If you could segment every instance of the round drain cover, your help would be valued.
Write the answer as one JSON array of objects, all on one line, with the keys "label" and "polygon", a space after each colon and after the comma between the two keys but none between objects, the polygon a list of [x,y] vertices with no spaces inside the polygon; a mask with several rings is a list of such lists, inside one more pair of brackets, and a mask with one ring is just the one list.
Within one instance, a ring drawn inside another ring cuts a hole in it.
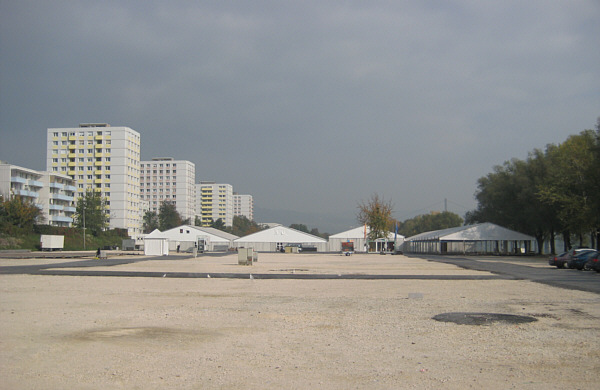
[{"label": "round drain cover", "polygon": [[493,313],[482,313],[460,312],[454,312],[452,313],[445,313],[439,314],[433,317],[434,320],[442,322],[451,322],[462,325],[488,325],[497,322],[501,322],[511,324],[527,323],[537,321],[535,317],[517,315]]}]

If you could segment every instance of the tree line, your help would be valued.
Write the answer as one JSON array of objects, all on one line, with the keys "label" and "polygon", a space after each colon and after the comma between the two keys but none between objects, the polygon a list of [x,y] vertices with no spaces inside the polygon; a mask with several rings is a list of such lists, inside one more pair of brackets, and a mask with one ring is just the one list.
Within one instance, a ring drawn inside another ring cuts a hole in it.
[{"label": "tree line", "polygon": [[552,253],[556,253],[554,242],[557,235],[563,236],[564,250],[572,247],[574,241],[580,246],[586,245],[598,247],[598,234],[600,227],[600,117],[594,130],[584,130],[578,134],[569,136],[562,144],[548,144],[544,150],[536,149],[529,153],[526,160],[513,159],[495,167],[491,173],[479,179],[475,196],[478,202],[477,208],[467,213],[465,218],[466,223],[491,222],[534,236],[541,251],[545,240],[549,240]]},{"label": "tree line", "polygon": [[[580,246],[587,245],[598,248],[600,238],[600,117],[594,130],[585,130],[569,137],[561,144],[549,144],[543,149],[536,149],[529,153],[527,159],[522,160],[514,158],[496,167],[487,175],[478,179],[475,197],[478,203],[477,208],[466,213],[464,224],[491,222],[535,237],[541,254],[545,240],[549,240],[551,253],[556,253],[555,238],[561,236],[564,243],[564,250],[571,248],[575,242]],[[393,231],[397,225],[398,232],[407,237],[423,232],[461,226],[464,222],[458,215],[448,212],[421,215],[403,222],[397,221],[391,216],[393,208],[392,202],[374,193],[369,200],[358,202],[358,222],[370,226],[369,240],[385,237],[386,232]]]}]

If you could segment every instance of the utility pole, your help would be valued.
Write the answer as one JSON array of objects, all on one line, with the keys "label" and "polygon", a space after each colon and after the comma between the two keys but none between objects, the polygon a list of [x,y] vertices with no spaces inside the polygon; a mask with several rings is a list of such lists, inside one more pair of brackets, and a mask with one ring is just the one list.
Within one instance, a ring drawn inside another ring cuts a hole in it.
[{"label": "utility pole", "polygon": [[85,216],[86,212],[85,202],[83,205],[83,247],[85,251],[86,249],[86,243],[85,236],[86,227]]}]

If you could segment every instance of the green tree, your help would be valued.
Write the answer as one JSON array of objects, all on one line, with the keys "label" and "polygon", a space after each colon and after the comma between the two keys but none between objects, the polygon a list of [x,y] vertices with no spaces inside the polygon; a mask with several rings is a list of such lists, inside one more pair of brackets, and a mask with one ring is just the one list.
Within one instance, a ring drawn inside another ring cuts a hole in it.
[{"label": "green tree", "polygon": [[462,218],[458,215],[454,213],[445,211],[446,212],[433,212],[429,214],[416,216],[416,217],[407,220],[399,224],[399,233],[407,237],[429,231],[438,230],[454,227],[461,226],[463,222]]},{"label": "green tree", "polygon": [[235,235],[240,237],[244,236],[263,230],[255,221],[251,220],[244,216],[234,216],[232,226],[230,232]]},{"label": "green tree", "polygon": [[547,204],[556,206],[558,218],[566,230],[577,235],[581,245],[583,241],[583,233],[595,233],[599,223],[599,216],[597,212],[598,196],[596,177],[599,167],[594,151],[597,146],[597,134],[591,130],[586,130],[577,135],[570,136],[566,141],[555,148],[550,148],[547,156],[552,162],[548,180],[539,186],[539,198]]},{"label": "green tree", "polygon": [[216,219],[218,220],[212,222],[210,226],[211,227],[222,231],[226,231],[227,230],[224,222],[221,218]]},{"label": "green tree", "polygon": [[309,229],[308,228],[305,224],[291,224],[290,227],[291,228],[302,232],[309,233]]},{"label": "green tree", "polygon": [[20,196],[15,196],[8,200],[4,200],[4,196],[0,195],[0,231],[10,234],[32,232],[35,224],[41,223],[43,219],[41,211],[33,202]]},{"label": "green tree", "polygon": [[371,197],[368,201],[360,201],[358,205],[358,212],[357,219],[362,224],[366,224],[370,229],[368,236],[369,240],[373,241],[379,238],[385,237],[391,229],[393,222],[391,215],[393,208],[392,202],[386,200],[375,193]]},{"label": "green tree", "polygon": [[577,135],[570,136],[563,144],[557,145],[549,144],[544,151],[537,149],[530,153],[526,161],[514,159],[494,168],[493,172],[478,180],[478,190],[475,195],[478,205],[476,210],[468,212],[465,219],[467,223],[482,222],[492,222],[536,237],[539,251],[543,250],[543,241],[550,239],[552,253],[555,252],[554,243],[555,234],[559,233],[563,236],[566,248],[570,247],[571,234],[577,235],[581,245],[583,241],[583,233],[591,232],[592,246],[600,225],[600,172],[600,121],[595,131],[587,130]]},{"label": "green tree", "polygon": [[170,201],[163,201],[160,206],[158,215],[159,225],[159,230],[163,231],[182,225],[182,220],[181,215],[177,212],[175,203]]},{"label": "green tree", "polygon": [[159,228],[159,220],[158,215],[156,212],[148,210],[144,215],[143,220],[143,230],[146,234],[151,232]]},{"label": "green tree", "polygon": [[108,214],[108,206],[105,198],[102,197],[98,192],[88,189],[83,196],[79,197],[77,201],[74,225],[79,228],[84,228],[95,236],[108,228],[109,215]]},{"label": "green tree", "polygon": [[547,181],[547,171],[549,167],[546,155],[537,150],[529,154],[527,161],[514,159],[494,168],[494,172],[478,180],[478,190],[475,196],[478,201],[477,209],[466,214],[466,223],[487,222],[492,222],[502,226],[534,236],[538,243],[538,251],[543,250],[543,243],[546,238],[553,237],[553,232],[557,229],[555,213],[551,206],[541,200],[538,193],[540,185]]}]

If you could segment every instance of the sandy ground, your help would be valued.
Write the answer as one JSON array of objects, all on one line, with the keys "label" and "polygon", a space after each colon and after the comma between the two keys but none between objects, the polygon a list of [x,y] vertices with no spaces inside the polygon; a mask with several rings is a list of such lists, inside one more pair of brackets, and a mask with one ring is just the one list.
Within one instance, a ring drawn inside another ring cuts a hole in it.
[{"label": "sandy ground", "polygon": [[[597,389],[600,364],[600,295],[556,288],[521,280],[280,280],[200,278],[170,278],[0,275],[0,389],[308,389]],[[482,275],[487,274],[420,259],[400,256],[356,255],[349,257],[333,255],[259,254],[259,261],[252,267],[237,265],[237,256],[163,261],[143,261],[103,269],[126,271],[241,273],[305,273],[411,275]],[[538,320],[524,324],[495,323],[482,326],[437,322],[431,317],[447,312],[478,312],[526,315]],[[1,259],[0,265],[31,264],[37,261]],[[45,264],[60,261],[39,260]]]}]

